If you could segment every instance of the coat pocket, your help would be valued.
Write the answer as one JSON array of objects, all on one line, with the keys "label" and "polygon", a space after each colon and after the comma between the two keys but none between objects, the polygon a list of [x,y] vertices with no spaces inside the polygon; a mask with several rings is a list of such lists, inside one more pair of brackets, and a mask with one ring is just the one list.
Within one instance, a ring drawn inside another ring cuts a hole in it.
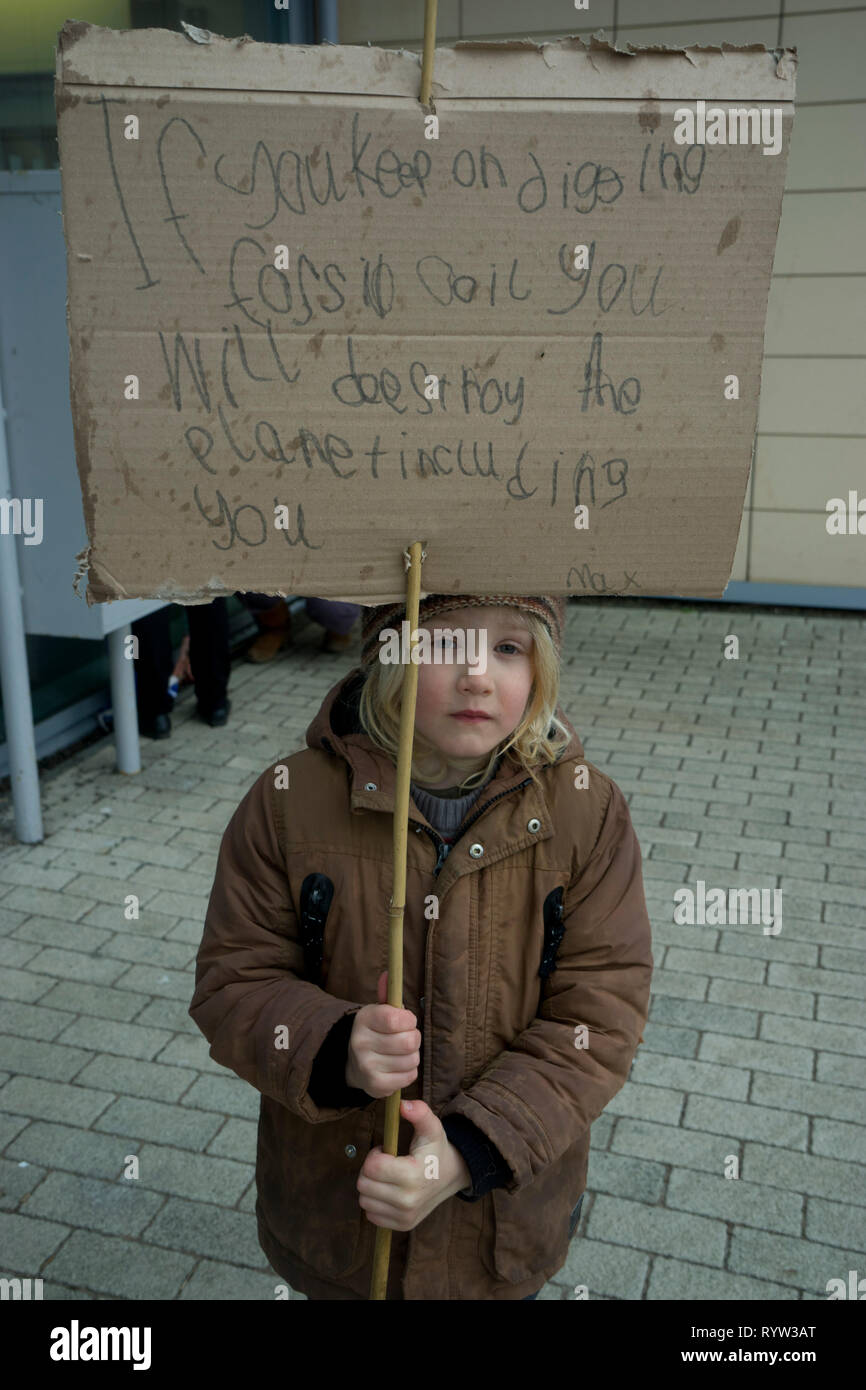
[{"label": "coat pocket", "polygon": [[352,1274],[367,1256],[363,1238],[370,1223],[358,1200],[357,1179],[371,1145],[376,1107],[371,1105],[330,1122],[311,1124],[264,1097],[259,1122],[256,1178],[260,1213],[275,1242],[321,1276],[335,1278]]},{"label": "coat pocket", "polygon": [[514,1285],[561,1264],[566,1256],[570,1239],[569,1227],[575,1204],[573,1164],[565,1166],[561,1159],[519,1193],[510,1194],[502,1187],[491,1192],[491,1231],[486,1244],[488,1253],[485,1260],[499,1278]]}]

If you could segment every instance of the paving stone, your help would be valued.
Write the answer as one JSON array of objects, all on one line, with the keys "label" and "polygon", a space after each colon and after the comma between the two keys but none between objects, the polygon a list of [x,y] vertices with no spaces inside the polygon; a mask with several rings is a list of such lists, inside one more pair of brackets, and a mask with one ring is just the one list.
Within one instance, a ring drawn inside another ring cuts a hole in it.
[{"label": "paving stone", "polygon": [[738,1272],[754,1276],[763,1276],[799,1289],[810,1299],[826,1299],[828,1281],[835,1278],[847,1279],[848,1270],[862,1264],[862,1253],[817,1242],[738,1227],[733,1231],[728,1267]]},{"label": "paving stone", "polygon": [[5,936],[12,933],[24,922],[29,918],[30,913],[26,911],[13,911],[8,908],[4,896],[0,909],[0,935]]},{"label": "paving stone", "polygon": [[816,1059],[815,1078],[817,1082],[863,1089],[866,1085],[866,1072],[860,1059],[842,1056],[832,1053],[818,1054]]},{"label": "paving stone", "polygon": [[111,852],[103,853],[65,848],[54,862],[57,869],[68,871],[69,880],[81,874],[116,879],[121,882],[126,882],[138,867],[138,858],[124,855],[116,846]]},{"label": "paving stone", "polygon": [[656,1052],[686,1058],[694,1058],[701,1038],[697,1030],[667,1026],[656,1022],[651,1019],[645,1025],[643,1035],[644,1041],[642,1045],[648,1052]]},{"label": "paving stone", "polygon": [[642,1249],[663,1254],[678,1255],[686,1248],[695,1262],[721,1267],[725,1256],[727,1234],[724,1222],[688,1213],[683,1213],[599,1193],[593,1203],[585,1228],[585,1236],[594,1240],[603,1239],[612,1243],[625,1245],[636,1250]]},{"label": "paving stone", "polygon": [[701,1037],[698,1057],[699,1061],[727,1064],[742,1068],[751,1068],[769,1073],[812,1078],[814,1064],[814,1052],[810,1049],[793,1045],[784,1046],[762,1040],[757,1041],[713,1033],[706,1033]]},{"label": "paving stone", "polygon": [[209,1055],[207,1039],[199,1031],[198,1036],[177,1036],[158,1054],[158,1060],[167,1064],[190,1067],[219,1076],[225,1075],[229,1069],[213,1060]]},{"label": "paving stone", "polygon": [[95,984],[112,984],[125,969],[125,963],[66,949],[43,948],[29,964],[29,969],[41,976],[54,976],[64,981],[85,982]]},{"label": "paving stone", "polygon": [[76,875],[75,870],[55,866],[41,867],[29,862],[0,859],[0,882],[51,891],[61,891]]},{"label": "paving stone", "polygon": [[641,1047],[634,1060],[631,1075],[631,1080],[653,1086],[668,1086],[683,1092],[694,1092],[741,1100],[745,1100],[748,1094],[750,1075],[749,1070],[727,1066],[719,1066],[687,1059],[656,1054],[644,1057]]},{"label": "paving stone", "polygon": [[[862,1251],[866,1250],[866,1206],[855,1207],[849,1204],[810,1197],[806,1203],[806,1219],[805,1232],[808,1240],[842,1248],[852,1246]],[[858,1269],[862,1270],[862,1254]]]},{"label": "paving stone", "polygon": [[738,930],[727,927],[722,931],[718,947],[719,955],[750,956],[772,962],[798,964],[813,966],[818,964],[818,946],[809,943],[782,939],[782,932],[776,936],[753,935],[751,931]]},{"label": "paving stone", "polygon": [[233,1265],[214,1261],[202,1260],[180,1294],[180,1300],[275,1300],[275,1288],[284,1282],[280,1277],[266,1271],[265,1255],[261,1255],[263,1268],[259,1271],[241,1269]]},{"label": "paving stone", "polygon": [[82,1084],[122,1094],[136,1095],[160,1101],[178,1101],[188,1090],[199,1073],[191,1069],[178,1067],[159,1062],[145,1062],[111,1054],[97,1055],[82,1071],[76,1079]]},{"label": "paving stone", "polygon": [[708,998],[710,1002],[752,1008],[758,1011],[807,1019],[813,1019],[815,1008],[815,996],[807,991],[775,988],[769,985],[754,984],[727,979],[713,980],[709,987]]},{"label": "paving stone", "polygon": [[4,967],[0,974],[0,997],[14,1002],[31,1003],[43,997],[51,989],[53,982],[49,976],[8,967]]},{"label": "paving stone", "polygon": [[247,1162],[255,1163],[257,1147],[257,1122],[235,1118],[224,1121],[219,1117],[222,1127],[207,1146],[207,1152],[220,1156],[232,1158]]},{"label": "paving stone", "polygon": [[718,1270],[684,1261],[658,1257],[654,1260],[646,1296],[650,1300],[681,1302],[686,1301],[714,1301],[749,1302],[796,1299],[798,1295],[795,1289],[761,1279],[754,1279],[735,1274],[728,1270]]},{"label": "paving stone", "polygon": [[76,1229],[51,1264],[51,1274],[54,1279],[79,1287],[83,1286],[122,1299],[147,1299],[166,1300],[176,1298],[195,1265],[194,1257],[148,1245],[143,1242]]},{"label": "paving stone", "polygon": [[76,1044],[90,1049],[90,1061],[94,1053],[103,1052],[149,1060],[169,1041],[172,1035],[166,1030],[142,1027],[138,1025],[88,1017],[80,1017],[59,1036],[58,1042]]},{"label": "paving stone", "polygon": [[201,920],[197,921],[185,918],[181,918],[170,930],[167,934],[169,939],[186,943],[192,948],[190,958],[194,959],[203,936],[203,924]]},{"label": "paving stone", "polygon": [[248,1188],[239,1202],[236,1204],[239,1211],[250,1212],[254,1213],[257,1199],[257,1191],[255,1181],[253,1181]]},{"label": "paving stone", "polygon": [[[9,1159],[0,1159],[0,1209],[7,1210],[17,1209],[43,1180],[47,1170],[39,1166]],[[28,1215],[39,1215],[28,1204]]]},{"label": "paving stone", "polygon": [[234,1205],[248,1185],[254,1166],[229,1159],[197,1154],[162,1145],[144,1144],[138,1148],[141,1184],[155,1190],[196,1200],[217,1200],[225,1205]]},{"label": "paving stone", "polygon": [[46,1262],[68,1237],[70,1229],[69,1225],[50,1221],[39,1220],[34,1217],[17,1212],[0,1212],[0,1248],[2,1256],[4,1274],[34,1278],[39,1277]]},{"label": "paving stone", "polygon": [[817,1006],[817,1016],[819,1021],[849,1025],[858,1025],[862,1019],[863,1011],[863,1002],[855,998],[818,997]]},{"label": "paving stone", "polygon": [[[140,908],[140,916],[134,923],[137,934],[153,937],[165,937],[171,927],[175,925],[177,916],[155,912],[151,905]],[[124,917],[122,907],[97,904],[82,920],[82,924],[89,924],[108,929],[112,934],[122,930],[129,925]]]},{"label": "paving stone", "polygon": [[861,1057],[866,1056],[866,1041],[860,1028],[825,1022],[789,1018],[768,1013],[761,1016],[760,1037],[783,1043],[789,1038],[796,1044],[810,1046],[826,1051],[835,1051]]},{"label": "paving stone", "polygon": [[766,1075],[755,1072],[750,1098],[755,1103],[789,1109],[809,1115],[860,1122],[866,1114],[866,1102],[861,1092],[848,1085]]},{"label": "paving stone", "polygon": [[34,916],[22,922],[15,930],[14,939],[22,942],[31,943],[35,946],[68,947],[72,945],[77,951],[89,953],[98,949],[109,937],[109,933],[82,922],[69,923],[46,917]]},{"label": "paving stone", "polygon": [[800,1153],[775,1146],[771,1147],[748,1141],[745,1145],[741,1176],[746,1180],[785,1190],[866,1206],[866,1193],[862,1179],[862,1167],[855,1164],[817,1155]]},{"label": "paving stone", "polygon": [[74,1218],[75,1227],[99,1231],[106,1234],[136,1237],[155,1216],[165,1200],[161,1195],[142,1189],[137,1182],[120,1178],[113,1183],[62,1172],[50,1172],[27,1202],[27,1215],[69,1222]]},{"label": "paving stone", "polygon": [[195,850],[190,846],[178,843],[176,837],[165,843],[166,828],[151,825],[150,829],[156,833],[143,838],[138,838],[137,829],[135,835],[124,837],[117,846],[117,854],[137,863],[154,865],[181,870],[191,866],[196,856]]},{"label": "paving stone", "polygon": [[79,1013],[94,1017],[123,1021],[130,1021],[148,1002],[148,995],[105,986],[76,982],[63,981],[55,984],[40,1001],[47,1015],[49,1011],[66,1010],[65,1021],[67,1025],[72,1021],[68,1015]]},{"label": "paving stone", "polygon": [[590,1301],[600,1296],[632,1300],[641,1299],[651,1261],[646,1253],[606,1242],[581,1236],[572,1241],[565,1264],[557,1274],[557,1282],[565,1286],[567,1299],[575,1300],[574,1286],[586,1286]]},{"label": "paving stone", "polygon": [[755,1010],[735,1008],[701,1002],[660,997],[651,1000],[650,1016],[653,1022],[698,1029],[703,1032],[707,1030],[722,1032],[745,1038],[755,1038],[758,1032],[759,1016]]},{"label": "paving stone", "polygon": [[658,1085],[642,1086],[628,1083],[611,1099],[605,1111],[612,1116],[627,1115],[636,1118],[671,1124],[678,1124],[686,1098],[684,1092]]},{"label": "paving stone", "polygon": [[745,981],[759,985],[763,980],[765,968],[762,961],[736,955],[722,955],[717,951],[680,946],[672,949],[666,959],[666,967],[678,971],[692,971],[702,976]]},{"label": "paving stone", "polygon": [[652,1205],[660,1203],[664,1192],[666,1175],[665,1166],[616,1154],[599,1151],[593,1143],[590,1152],[587,1179],[587,1191],[595,1193],[601,1192],[630,1198]]},{"label": "paving stone", "polygon": [[705,1000],[710,982],[709,977],[690,972],[683,972],[667,967],[666,961],[656,959],[652,985],[654,998],[664,996],[676,999]]},{"label": "paving stone", "polygon": [[115,981],[115,988],[152,996],[191,1000],[195,987],[194,973],[141,964],[127,969],[121,964],[121,970],[125,970]]},{"label": "paving stone", "polygon": [[143,1240],[160,1246],[180,1250],[192,1255],[224,1261],[228,1251],[232,1253],[230,1263],[260,1269],[268,1263],[258,1242],[256,1221],[249,1211],[239,1211],[209,1203],[169,1197],[143,1233]]},{"label": "paving stone", "polygon": [[[771,962],[768,972],[768,984],[786,989],[808,991],[821,994],[855,998],[861,1001],[866,993],[866,980],[852,976],[851,970],[812,968],[780,962]],[[864,970],[866,970],[866,956],[864,956]]]},{"label": "paving stone", "polygon": [[203,1111],[186,1110],[175,1104],[169,1104],[122,1095],[92,1124],[95,1130],[144,1140],[158,1133],[161,1143],[202,1152],[224,1124],[224,1117]]},{"label": "paving stone", "polygon": [[0,966],[17,968],[25,966],[40,950],[38,943],[24,941],[11,936],[0,936]]},{"label": "paving stone", "polygon": [[724,1101],[704,1096],[688,1096],[682,1123],[684,1128],[733,1136],[739,1139],[750,1138],[792,1149],[806,1150],[808,1142],[808,1118],[785,1110],[759,1106],[755,1104]]},{"label": "paving stone", "polygon": [[813,1122],[812,1145],[813,1153],[866,1165],[866,1126],[863,1122],[866,1117],[866,1109],[861,1114],[861,1123],[850,1123],[822,1118],[818,1118]]},{"label": "paving stone", "polygon": [[198,1037],[203,1036],[188,1012],[188,1007],[182,1000],[164,999],[154,999],[136,1016],[135,1021],[137,1025],[175,1032],[187,1032]]},{"label": "paving stone", "polygon": [[212,886],[212,880],[205,876],[192,873],[189,868],[179,869],[172,869],[162,866],[146,864],[139,867],[129,881],[131,885],[129,891],[138,892],[141,885],[148,889],[155,888],[164,892],[172,892],[176,890],[181,895],[199,895],[206,900]]},{"label": "paving stone", "polygon": [[52,1281],[43,1279],[43,1301],[107,1301],[112,1297],[107,1294],[97,1294],[90,1290],[75,1288]]},{"label": "paving stone", "polygon": [[152,939],[136,933],[116,933],[101,947],[100,956],[114,958],[121,961],[147,964],[161,970],[169,968],[182,970],[194,964],[195,952],[188,947],[169,939],[171,928],[165,939]]},{"label": "paving stone", "polygon": [[[126,880],[91,873],[79,875],[64,887],[63,899],[72,907],[75,899],[80,900],[81,907],[78,916],[91,909],[98,902],[123,905],[123,898],[131,891]],[[145,891],[140,888],[136,890],[143,905],[157,894],[153,887]],[[38,907],[38,911],[50,916],[45,909]]]},{"label": "paving stone", "polygon": [[113,1136],[100,1135],[91,1131],[54,1123],[32,1122],[5,1148],[5,1157],[35,1163],[45,1164],[49,1157],[53,1168],[114,1181],[122,1171],[129,1145]]},{"label": "paving stone", "polygon": [[9,1113],[78,1123],[89,1124],[110,1104],[111,1096],[106,1093],[74,1083],[62,1083],[26,1076],[13,1076],[0,1090],[0,1108]]},{"label": "paving stone", "polygon": [[29,1121],[27,1117],[18,1115],[7,1115],[0,1112],[0,1150],[4,1150],[11,1141],[28,1127]]},{"label": "paving stone", "polygon": [[729,1137],[682,1129],[676,1126],[653,1123],[622,1117],[618,1121],[611,1142],[611,1152],[642,1158],[683,1168],[693,1168],[705,1173],[722,1171],[728,1154],[742,1151],[742,1143]]},{"label": "paving stone", "polygon": [[0,1052],[5,1066],[12,1073],[59,1081],[70,1081],[92,1059],[93,1053],[82,1048],[64,1045],[59,1042],[48,1043],[27,1037],[0,1035]]},{"label": "paving stone", "polygon": [[759,1184],[746,1182],[739,1178],[728,1178],[722,1173],[705,1174],[685,1169],[675,1169],[671,1174],[665,1197],[665,1206],[670,1209],[697,1213],[727,1222],[799,1236],[801,1232],[805,1200],[800,1194],[788,1193]]},{"label": "paving stone", "polygon": [[163,914],[172,914],[176,917],[193,918],[198,916],[203,922],[211,884],[208,891],[200,895],[180,892],[176,890],[156,892],[147,905],[155,912]]}]

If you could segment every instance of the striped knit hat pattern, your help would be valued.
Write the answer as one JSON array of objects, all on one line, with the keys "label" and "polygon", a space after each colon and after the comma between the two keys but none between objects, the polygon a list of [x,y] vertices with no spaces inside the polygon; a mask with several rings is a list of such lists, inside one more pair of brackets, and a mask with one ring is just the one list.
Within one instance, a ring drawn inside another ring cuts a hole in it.
[{"label": "striped knit hat pattern", "polygon": [[[420,600],[418,626],[441,614],[457,608],[494,606],[513,607],[536,616],[545,624],[551,636],[557,657],[561,657],[562,638],[565,624],[565,598],[553,596],[470,595],[445,594],[431,594]],[[366,608],[362,628],[362,666],[376,662],[381,648],[379,634],[383,628],[393,628],[399,632],[401,622],[406,619],[405,601]]]}]

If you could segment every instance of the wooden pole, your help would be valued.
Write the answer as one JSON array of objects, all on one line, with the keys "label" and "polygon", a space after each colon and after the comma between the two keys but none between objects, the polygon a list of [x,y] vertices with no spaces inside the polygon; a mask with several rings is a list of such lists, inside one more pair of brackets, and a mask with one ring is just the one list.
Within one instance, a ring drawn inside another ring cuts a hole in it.
[{"label": "wooden pole", "polygon": [[[389,907],[388,1004],[397,1007],[403,1005],[403,921],[405,905],[408,813],[418,676],[418,665],[410,659],[404,675],[401,709],[393,829],[393,889]],[[419,613],[422,561],[426,554],[421,541],[415,541],[404,554],[408,562],[406,616],[411,637],[417,630]],[[390,1228],[377,1227],[375,1241],[370,1294],[370,1301],[386,1300],[392,1234]],[[437,0],[425,0],[425,21],[420,102],[425,106],[431,104],[431,94],[437,13]],[[386,1098],[383,1152],[396,1156],[398,1137],[401,1091],[397,1090]],[[411,641],[411,650],[415,650],[416,642]]]},{"label": "wooden pole", "polygon": [[[393,829],[393,889],[389,908],[388,1004],[400,1008],[403,1002],[403,922],[405,903],[408,818],[414,726],[419,666],[411,659],[405,670],[402,692]],[[416,541],[409,548],[406,614],[410,636],[414,638],[418,625],[423,551],[423,542]],[[370,1300],[386,1300],[392,1229],[379,1226],[376,1230]],[[401,1093],[399,1089],[386,1098],[383,1152],[396,1156]],[[410,647],[414,651],[418,643],[414,639]]]},{"label": "wooden pole", "polygon": [[425,20],[421,86],[419,99],[422,105],[427,106],[431,105],[431,95],[437,14],[437,6],[438,0],[425,0]]}]

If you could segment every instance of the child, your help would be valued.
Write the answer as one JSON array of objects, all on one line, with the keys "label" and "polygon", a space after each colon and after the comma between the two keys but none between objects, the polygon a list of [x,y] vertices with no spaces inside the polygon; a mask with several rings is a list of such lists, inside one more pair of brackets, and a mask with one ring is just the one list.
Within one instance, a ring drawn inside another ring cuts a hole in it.
[{"label": "child", "polygon": [[[625,799],[614,782],[584,758],[582,744],[557,705],[564,602],[561,598],[449,595],[422,598],[418,625],[432,634],[431,660],[419,664],[408,833],[402,1009],[385,1004],[400,696],[406,667],[380,661],[382,627],[400,634],[406,610],[398,603],[365,610],[362,662],[329,691],[306,733],[307,748],[267,768],[244,796],[224,832],[198,958],[191,1015],[210,1043],[210,1055],[261,1091],[256,1173],[258,1236],[269,1262],[292,1287],[314,1299],[368,1299],[376,1226],[392,1230],[387,1298],[397,1300],[515,1300],[532,1298],[565,1263],[586,1181],[590,1126],[626,1081],[647,1015],[653,962],[639,848]],[[383,1153],[385,1097],[400,1088],[402,1097],[397,1156]],[[454,629],[486,641],[486,647],[454,647]]]}]

